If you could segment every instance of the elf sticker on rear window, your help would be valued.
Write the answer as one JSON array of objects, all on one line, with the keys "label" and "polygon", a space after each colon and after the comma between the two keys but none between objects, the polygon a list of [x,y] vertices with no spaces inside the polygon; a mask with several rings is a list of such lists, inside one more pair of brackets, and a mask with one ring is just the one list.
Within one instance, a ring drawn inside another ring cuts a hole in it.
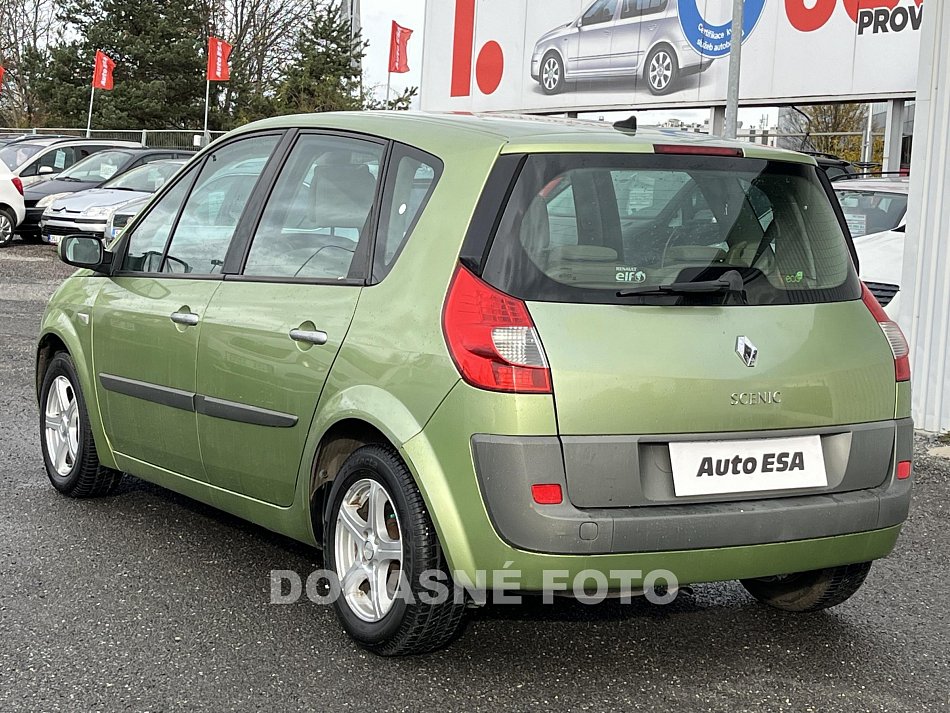
[{"label": "elf sticker on rear window", "polygon": [[618,282],[639,284],[645,282],[647,276],[645,272],[635,267],[618,266],[616,269],[616,281]]}]

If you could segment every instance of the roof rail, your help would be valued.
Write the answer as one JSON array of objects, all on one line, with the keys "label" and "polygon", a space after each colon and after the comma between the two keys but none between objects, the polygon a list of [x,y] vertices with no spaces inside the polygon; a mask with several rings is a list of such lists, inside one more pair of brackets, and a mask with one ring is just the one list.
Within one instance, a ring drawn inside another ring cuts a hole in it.
[{"label": "roof rail", "polygon": [[836,176],[830,179],[832,183],[853,180],[859,180],[863,178],[874,177],[879,177],[894,176],[904,178],[909,178],[909,171],[870,171],[851,174],[844,174]]}]

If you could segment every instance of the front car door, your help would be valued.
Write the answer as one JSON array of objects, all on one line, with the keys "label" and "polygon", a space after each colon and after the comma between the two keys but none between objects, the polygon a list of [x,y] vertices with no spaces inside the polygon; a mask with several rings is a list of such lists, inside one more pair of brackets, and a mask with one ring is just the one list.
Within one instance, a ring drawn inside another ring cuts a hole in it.
[{"label": "front car door", "polygon": [[619,0],[597,0],[581,18],[578,29],[578,51],[576,70],[578,74],[601,74],[609,71],[611,64],[611,44],[617,8]]},{"label": "front car door", "polygon": [[[279,132],[238,139],[225,144],[183,173],[130,230],[117,250],[118,270],[103,284],[94,310],[93,353],[100,402],[112,448],[135,470],[136,461],[199,480],[205,479],[198,446],[194,405],[197,349],[202,319],[212,296],[222,282],[221,268],[251,192],[281,137]],[[221,188],[222,177],[240,170],[241,180],[229,184],[228,192]]]},{"label": "front car door", "polygon": [[280,506],[291,505],[306,439],[320,395],[352,319],[367,274],[385,144],[368,139],[318,133],[302,133],[297,137],[265,205],[239,275],[228,275],[210,304],[202,324],[197,369],[197,418],[200,449],[211,485]]}]

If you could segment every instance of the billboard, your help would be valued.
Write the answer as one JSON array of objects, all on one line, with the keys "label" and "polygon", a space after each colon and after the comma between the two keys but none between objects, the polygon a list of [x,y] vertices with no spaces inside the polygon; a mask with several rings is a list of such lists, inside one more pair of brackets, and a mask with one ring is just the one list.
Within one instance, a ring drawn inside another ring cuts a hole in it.
[{"label": "billboard", "polygon": [[[485,111],[556,112],[638,107],[699,107],[726,103],[732,0],[427,0],[421,97],[422,109],[436,111]],[[915,95],[923,0],[745,0],[741,100],[745,105],[909,98]]]}]

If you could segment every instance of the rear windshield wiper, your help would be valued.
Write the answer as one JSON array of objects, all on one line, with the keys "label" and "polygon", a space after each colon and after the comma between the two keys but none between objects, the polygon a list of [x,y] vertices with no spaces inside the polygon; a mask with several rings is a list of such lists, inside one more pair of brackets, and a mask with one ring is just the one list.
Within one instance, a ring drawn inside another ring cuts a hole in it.
[{"label": "rear windshield wiper", "polygon": [[616,293],[618,297],[645,296],[664,296],[734,292],[744,293],[744,280],[738,271],[733,270],[723,274],[721,278],[716,280],[689,282],[675,282],[663,285],[653,286],[647,286],[620,291]]}]

